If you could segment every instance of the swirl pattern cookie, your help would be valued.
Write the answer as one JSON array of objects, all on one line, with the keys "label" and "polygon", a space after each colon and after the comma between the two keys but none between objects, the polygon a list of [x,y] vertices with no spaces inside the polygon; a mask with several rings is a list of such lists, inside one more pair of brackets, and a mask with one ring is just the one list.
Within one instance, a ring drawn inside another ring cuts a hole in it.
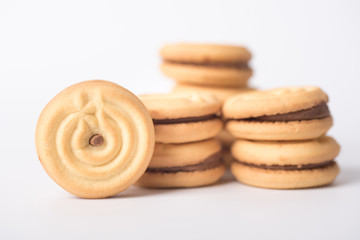
[{"label": "swirl pattern cookie", "polygon": [[87,81],[72,86],[64,90],[49,102],[40,115],[36,130],[36,149],[42,165],[50,177],[63,188],[74,195],[85,198],[103,198],[116,195],[138,180],[145,171],[150,161],[153,151],[155,139],[153,123],[149,114],[142,102],[132,93],[118,85],[107,81]]}]

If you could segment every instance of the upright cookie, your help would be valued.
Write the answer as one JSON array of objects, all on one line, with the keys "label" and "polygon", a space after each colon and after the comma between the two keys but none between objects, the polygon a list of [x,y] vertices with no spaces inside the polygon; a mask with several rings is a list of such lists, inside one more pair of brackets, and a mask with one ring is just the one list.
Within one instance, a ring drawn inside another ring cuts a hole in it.
[{"label": "upright cookie", "polygon": [[181,143],[199,141],[211,138],[217,135],[222,128],[223,124],[220,118],[219,113],[221,106],[221,102],[216,97],[212,96],[193,94],[155,94],[139,96],[149,111],[154,122],[156,137],[156,142],[169,143]]},{"label": "upright cookie", "polygon": [[124,190],[138,180],[145,171],[150,161],[153,151],[155,139],[153,123],[150,115],[140,100],[133,94],[119,85],[105,81],[86,81],[69,87],[61,92],[49,102],[40,115],[36,130],[36,148],[41,163],[50,177],[63,188],[74,195],[85,198],[103,198],[115,195]]},{"label": "upright cookie", "polygon": [[240,140],[236,141],[232,147],[232,154],[235,160],[231,167],[231,171],[238,181],[242,182],[249,185],[266,188],[287,189],[315,187],[325,185],[333,182],[339,172],[339,168],[337,164],[334,160],[340,151],[340,147],[334,139],[330,137],[321,137],[315,140],[303,141],[276,142],[266,141],[254,141]]},{"label": "upright cookie", "polygon": [[328,97],[319,87],[291,87],[289,88],[282,88],[264,91],[255,91],[234,96],[230,98],[224,103],[223,110],[224,117],[227,119],[227,128],[235,137],[240,138],[254,140],[304,140],[317,138],[325,134],[332,125],[332,119],[327,105]]},{"label": "upright cookie", "polygon": [[225,172],[225,166],[221,159],[221,145],[215,139],[200,142],[180,144],[166,144],[156,143],[153,157],[148,168],[145,173],[136,184],[140,186],[154,188],[167,188],[190,187],[197,187],[211,184],[217,182]]},{"label": "upright cookie", "polygon": [[176,84],[171,92],[176,93],[195,93],[200,94],[213,95],[218,98],[221,102],[223,102],[230,97],[234,95],[248,92],[254,90],[253,88],[243,87],[244,88],[234,87],[218,87],[202,86],[198,85],[182,84]]},{"label": "upright cookie", "polygon": [[182,83],[188,83],[202,85],[224,87],[236,87],[245,86],[253,71],[249,68],[248,63],[251,57],[250,53],[246,48],[238,46],[207,44],[188,44],[182,43],[180,44],[176,44],[166,45],[161,49],[160,54],[164,61],[161,67],[162,72],[167,76],[176,80]]}]

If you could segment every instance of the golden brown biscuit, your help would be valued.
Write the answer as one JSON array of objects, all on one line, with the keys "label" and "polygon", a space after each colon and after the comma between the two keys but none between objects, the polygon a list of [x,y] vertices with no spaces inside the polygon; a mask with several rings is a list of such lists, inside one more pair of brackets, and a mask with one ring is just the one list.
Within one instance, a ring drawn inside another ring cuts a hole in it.
[{"label": "golden brown biscuit", "polygon": [[246,48],[238,46],[232,46],[209,44],[184,44],[178,44],[166,45],[161,49],[160,54],[164,60],[164,61],[160,68],[165,75],[182,83],[188,83],[207,86],[230,87],[235,87],[246,86],[248,79],[252,76],[252,71],[247,64],[251,57],[250,53]]},{"label": "golden brown biscuit", "polygon": [[216,167],[211,168],[207,170],[200,171],[186,172],[179,172],[175,174],[170,173],[166,173],[160,174],[161,173],[153,174],[146,172],[144,174],[136,184],[136,185],[149,188],[180,188],[199,187],[214,184],[224,175],[225,171],[225,165],[223,164]]},{"label": "golden brown biscuit", "polygon": [[318,139],[306,141],[272,142],[268,141],[258,142],[243,140],[239,140],[235,142],[231,149],[232,154],[235,160],[231,167],[232,172],[238,181],[251,185],[259,187],[284,189],[313,187],[325,185],[331,183],[336,177],[339,171],[339,167],[334,160],[340,151],[340,147],[334,139],[330,137],[322,137]]},{"label": "golden brown biscuit", "polygon": [[139,96],[140,98],[148,109],[153,119],[172,119],[203,116],[214,114],[220,110],[221,104],[218,99],[212,96],[208,96],[194,93],[172,93],[168,94],[151,94],[143,95]]},{"label": "golden brown biscuit", "polygon": [[251,54],[246,48],[239,46],[230,45],[210,44],[199,44],[181,43],[176,44],[170,44],[164,45],[160,51],[161,57],[166,60],[170,60],[182,62],[187,62],[202,63],[206,62],[211,63],[227,63],[248,62],[251,58]]},{"label": "golden brown biscuit", "polygon": [[264,91],[257,91],[236,95],[230,98],[224,103],[223,110],[224,117],[227,121],[226,127],[235,137],[254,140],[303,140],[316,138],[325,134],[332,125],[332,119],[327,105],[328,97],[319,87],[292,87],[290,88],[283,88]]},{"label": "golden brown biscuit", "polygon": [[199,164],[211,155],[219,153],[221,149],[221,145],[217,140],[212,139],[192,143],[176,144],[168,144],[156,143],[155,146],[154,154],[148,167],[148,168],[169,167],[173,167],[190,165]]},{"label": "golden brown biscuit", "polygon": [[169,143],[181,143],[199,141],[211,138],[217,135],[222,128],[223,124],[219,115],[219,111],[221,107],[221,103],[217,98],[213,96],[193,94],[154,94],[152,95],[144,95],[140,97],[152,116],[155,128],[156,138],[156,142]]},{"label": "golden brown biscuit", "polygon": [[226,129],[234,136],[241,139],[258,140],[282,141],[285,140],[303,140],[314,139],[323,136],[330,129],[333,124],[332,116],[327,118],[310,120],[298,121],[290,121],[286,122],[280,121],[271,122],[251,121],[232,120],[227,122]]},{"label": "golden brown biscuit", "polygon": [[107,81],[86,81],[69,87],[61,92],[49,102],[40,115],[36,130],[36,149],[42,165],[50,177],[63,188],[74,195],[85,198],[103,198],[115,195],[124,190],[139,179],[146,169],[151,159],[155,140],[153,123],[150,115],[140,100],[132,93],[118,85]]},{"label": "golden brown biscuit", "polygon": [[193,122],[176,123],[168,124],[163,124],[155,122],[154,126],[156,134],[156,142],[167,143],[182,143],[199,141],[215,137],[219,133],[223,127],[222,121],[217,117],[207,120],[203,120],[199,119]]},{"label": "golden brown biscuit", "polygon": [[280,142],[266,141],[258,141],[238,140],[231,146],[233,157],[242,162],[261,165],[261,164],[270,165],[293,165],[316,164],[331,160],[336,158],[340,151],[340,146],[332,137],[324,136],[316,139],[303,141],[284,141]]},{"label": "golden brown biscuit", "polygon": [[221,146],[219,142],[213,139],[205,141],[181,144],[166,144],[156,143],[153,157],[149,166],[144,175],[138,180],[137,185],[145,187],[156,188],[197,187],[212,184],[219,180],[226,170],[221,158]]},{"label": "golden brown biscuit", "polygon": [[306,86],[304,87],[297,87],[279,88],[260,91],[262,90],[253,91],[246,93],[236,95],[228,99],[223,106],[223,112],[225,117],[229,119],[241,119],[254,118],[264,116],[269,116],[302,111],[300,110],[310,109],[322,103],[328,103],[328,95],[318,87],[314,86]]},{"label": "golden brown biscuit", "polygon": [[245,87],[241,88],[235,87],[215,87],[205,86],[186,84],[176,84],[172,90],[173,93],[193,93],[202,94],[213,95],[218,98],[221,102],[223,102],[230,97],[237,94],[249,92],[254,90],[253,88]]},{"label": "golden brown biscuit", "polygon": [[161,66],[161,70],[165,76],[174,79],[180,83],[184,83],[204,86],[227,87],[246,87],[249,79],[252,75],[252,70],[246,66],[247,67],[220,67],[199,65],[195,65],[180,63],[164,62]]},{"label": "golden brown biscuit", "polygon": [[231,170],[236,179],[241,182],[252,186],[264,188],[281,189],[292,189],[307,188],[323,186],[332,183],[335,179],[339,172],[339,168],[335,161],[332,164],[322,168],[318,168],[309,170],[296,170],[292,171],[278,170],[267,170],[259,168],[255,168],[250,166],[244,165],[237,162],[233,162],[231,166]]}]

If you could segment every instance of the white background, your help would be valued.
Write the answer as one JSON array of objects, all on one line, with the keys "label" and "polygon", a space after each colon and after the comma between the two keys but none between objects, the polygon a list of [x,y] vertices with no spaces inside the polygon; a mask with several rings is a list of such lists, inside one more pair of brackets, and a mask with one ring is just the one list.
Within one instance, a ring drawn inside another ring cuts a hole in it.
[{"label": "white background", "polygon": [[[0,239],[91,239],[95,238],[108,239],[195,239],[360,239],[360,170],[359,147],[360,29],[360,1],[265,1],[40,1],[0,1],[0,121],[1,131],[0,142],[1,162],[0,185]],[[233,181],[230,176],[216,186],[193,189],[169,190],[149,190],[132,187],[115,198],[100,200],[85,200],[74,197],[60,188],[46,175],[37,158],[34,145],[34,132],[37,119],[44,105],[62,89],[77,82],[92,79],[104,79],[113,81],[136,93],[167,92],[174,83],[160,74],[158,67],[160,62],[158,51],[162,44],[177,41],[244,44],[253,52],[254,57],[251,64],[256,72],[250,84],[263,88],[294,85],[319,85],[330,95],[330,108],[336,122],[329,134],[335,137],[343,147],[338,159],[342,172],[333,185],[324,188],[287,191],[260,189],[246,186]]]}]

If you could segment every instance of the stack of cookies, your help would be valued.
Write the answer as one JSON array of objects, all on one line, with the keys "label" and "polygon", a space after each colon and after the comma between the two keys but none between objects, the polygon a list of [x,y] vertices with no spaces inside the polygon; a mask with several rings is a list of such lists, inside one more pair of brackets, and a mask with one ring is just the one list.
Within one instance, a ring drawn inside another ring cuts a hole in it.
[{"label": "stack of cookies", "polygon": [[221,102],[215,96],[192,94],[155,94],[140,96],[140,98],[148,110],[153,120],[155,131],[155,147],[153,156],[147,169],[136,185],[154,188],[193,187],[208,185],[217,182],[225,172],[225,167],[221,157],[221,144],[213,138],[220,132],[223,127],[223,123],[220,117]]},{"label": "stack of cookies", "polygon": [[[178,44],[166,45],[161,49],[160,54],[163,60],[161,67],[162,72],[167,76],[178,81],[172,91],[176,93],[194,93],[212,95],[216,96],[222,103],[231,96],[241,93],[247,92],[253,89],[247,87],[248,81],[252,74],[252,70],[249,68],[248,63],[251,58],[251,54],[245,47],[238,46],[207,44],[184,44]],[[224,129],[217,138],[223,143],[223,157],[228,164],[232,160],[229,156],[229,148],[235,139]]]},{"label": "stack of cookies", "polygon": [[222,100],[229,95],[243,91],[247,85],[248,79],[252,76],[252,71],[248,66],[248,62],[251,58],[251,54],[246,48],[238,46],[215,45],[209,44],[175,44],[171,45],[166,45],[161,49],[160,54],[163,59],[161,67],[162,72],[167,76],[176,80],[179,85],[174,89],[183,89],[187,91],[191,91],[214,94]]},{"label": "stack of cookies", "polygon": [[[247,82],[253,72],[248,66],[251,55],[246,48],[233,46],[194,44],[165,45],[160,52],[164,60],[162,67],[163,73],[178,82],[171,94],[144,95],[139,98],[119,85],[105,81],[87,81],[73,85],[61,92],[51,100],[41,113],[36,130],[36,148],[41,164],[52,179],[70,193],[85,198],[103,198],[116,195],[135,183],[140,186],[155,188],[195,187],[216,183],[225,173],[224,159],[234,159],[230,169],[237,180],[246,184],[266,188],[285,189],[306,188],[326,185],[334,181],[339,172],[339,168],[335,160],[341,148],[334,139],[325,135],[333,123],[327,104],[329,96],[317,87],[302,87],[282,88],[264,91],[257,91],[247,88]],[[227,131],[222,131],[225,122]],[[231,155],[227,152],[231,145]],[[225,147],[225,152],[221,145],[220,140]]]},{"label": "stack of cookies", "polygon": [[262,91],[256,91],[232,97],[227,100],[223,107],[223,114],[227,120],[226,127],[238,140],[233,144],[231,151],[235,160],[231,166],[231,171],[238,181],[258,187],[284,189],[304,188],[320,186],[331,183],[339,173],[338,165],[334,160],[341,148],[334,139],[325,135],[333,123],[327,104],[329,96],[317,87],[291,87]]}]

